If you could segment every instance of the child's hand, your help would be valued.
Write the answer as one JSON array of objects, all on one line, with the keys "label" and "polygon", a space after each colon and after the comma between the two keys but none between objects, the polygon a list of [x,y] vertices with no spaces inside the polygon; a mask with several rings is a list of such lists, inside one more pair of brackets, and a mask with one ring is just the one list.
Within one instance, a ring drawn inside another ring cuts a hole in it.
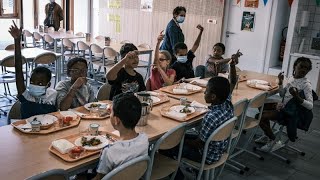
[{"label": "child's hand", "polygon": [[72,89],[76,90],[77,89],[78,89],[83,85],[87,83],[87,78],[85,77],[79,77],[74,83],[71,88]]},{"label": "child's hand", "polygon": [[284,72],[280,72],[278,75],[278,76],[279,83],[277,84],[282,85],[283,84],[284,76]]},{"label": "child's hand", "polygon": [[199,23],[196,27],[198,29],[202,32],[204,29]]},{"label": "child's hand", "polygon": [[284,104],[282,103],[278,103],[276,107],[276,110],[279,111],[284,108]]},{"label": "child's hand", "polygon": [[138,56],[139,52],[136,50],[128,52],[124,58],[125,62],[126,61],[133,59],[138,58]]},{"label": "child's hand", "polygon": [[290,87],[289,89],[289,93],[294,97],[299,97],[298,89],[294,87]]},{"label": "child's hand", "polygon": [[12,21],[14,25],[10,25],[12,26],[10,27],[8,32],[11,34],[14,39],[18,39],[21,38],[22,31],[22,27],[19,28],[21,29],[19,29],[13,20]]},{"label": "child's hand", "polygon": [[161,42],[162,41],[164,37],[163,30],[162,30],[159,35],[157,39],[158,42]]},{"label": "child's hand", "polygon": [[228,63],[231,65],[235,65],[239,63],[239,57],[243,55],[238,49],[237,53],[232,55],[231,57],[231,61]]}]

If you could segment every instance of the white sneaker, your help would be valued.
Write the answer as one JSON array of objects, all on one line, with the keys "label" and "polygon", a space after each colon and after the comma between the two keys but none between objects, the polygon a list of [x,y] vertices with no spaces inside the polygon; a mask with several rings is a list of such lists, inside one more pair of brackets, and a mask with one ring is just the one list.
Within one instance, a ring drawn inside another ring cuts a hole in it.
[{"label": "white sneaker", "polygon": [[277,150],[285,146],[285,144],[283,144],[280,140],[276,142],[273,140],[271,141],[270,141],[265,145],[260,148],[260,150],[264,152],[268,152],[270,151],[272,152]]},{"label": "white sneaker", "polygon": [[262,136],[255,140],[254,142],[258,144],[266,144],[270,141],[268,137],[264,135],[262,135]]}]

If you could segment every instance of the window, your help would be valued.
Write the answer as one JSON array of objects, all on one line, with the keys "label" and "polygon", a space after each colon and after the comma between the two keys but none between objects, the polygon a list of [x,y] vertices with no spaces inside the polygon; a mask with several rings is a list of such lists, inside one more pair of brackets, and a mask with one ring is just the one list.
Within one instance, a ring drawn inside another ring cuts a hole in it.
[{"label": "window", "polygon": [[0,0],[0,18],[13,18],[18,17],[18,12],[17,8],[18,0]]}]

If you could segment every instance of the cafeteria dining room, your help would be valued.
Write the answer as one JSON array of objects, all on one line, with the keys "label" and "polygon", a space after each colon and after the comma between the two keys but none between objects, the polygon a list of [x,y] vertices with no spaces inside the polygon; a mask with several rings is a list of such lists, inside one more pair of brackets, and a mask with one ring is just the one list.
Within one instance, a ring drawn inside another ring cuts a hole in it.
[{"label": "cafeteria dining room", "polygon": [[160,179],[220,179],[224,180],[265,179],[279,180],[286,179],[319,179],[320,145],[320,102],[318,98],[320,91],[320,0],[137,0],[0,0],[0,148],[0,179],[17,180],[40,180],[53,179],[57,180]]}]

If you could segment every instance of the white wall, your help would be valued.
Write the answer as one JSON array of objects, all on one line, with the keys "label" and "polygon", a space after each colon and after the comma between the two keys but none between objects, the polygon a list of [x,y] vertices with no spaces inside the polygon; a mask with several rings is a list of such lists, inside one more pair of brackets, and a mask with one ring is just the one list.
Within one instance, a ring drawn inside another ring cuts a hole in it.
[{"label": "white wall", "polygon": [[89,32],[88,29],[88,18],[86,18],[90,15],[88,14],[89,10],[89,0],[80,0],[82,1],[77,0],[79,1],[74,1],[74,31],[75,33],[80,32],[86,33]]}]

